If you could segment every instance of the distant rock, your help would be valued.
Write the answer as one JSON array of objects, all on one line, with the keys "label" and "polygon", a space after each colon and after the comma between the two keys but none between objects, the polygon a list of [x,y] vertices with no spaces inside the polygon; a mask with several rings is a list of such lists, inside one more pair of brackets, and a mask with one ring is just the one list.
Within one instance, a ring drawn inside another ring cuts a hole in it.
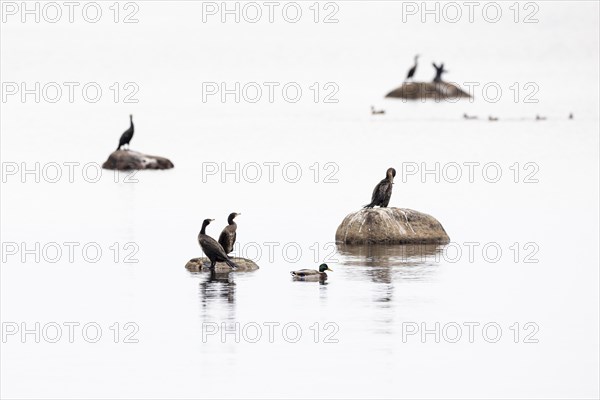
[{"label": "distant rock", "polygon": [[393,90],[384,97],[389,98],[399,98],[413,100],[433,99],[436,100],[470,98],[471,96],[459,87],[451,83],[445,82],[405,82],[403,85]]},{"label": "distant rock", "polygon": [[[210,259],[203,257],[199,258],[193,258],[186,264],[185,268],[192,272],[197,272],[210,271]],[[251,260],[243,258],[231,257],[231,260],[239,267],[234,271],[239,272],[251,271],[259,269],[259,266]],[[223,273],[232,271],[232,270],[226,263],[222,262],[217,262],[215,269],[215,273]]]},{"label": "distant rock", "polygon": [[172,162],[166,158],[148,155],[138,152],[130,150],[117,150],[110,154],[109,158],[102,165],[103,169],[128,171],[129,170],[157,169],[160,170],[173,168],[174,166]]},{"label": "distant rock", "polygon": [[373,208],[371,209],[362,209],[347,216],[336,230],[336,242],[346,244],[446,244],[451,240],[442,226],[434,217],[414,210],[397,208]]}]

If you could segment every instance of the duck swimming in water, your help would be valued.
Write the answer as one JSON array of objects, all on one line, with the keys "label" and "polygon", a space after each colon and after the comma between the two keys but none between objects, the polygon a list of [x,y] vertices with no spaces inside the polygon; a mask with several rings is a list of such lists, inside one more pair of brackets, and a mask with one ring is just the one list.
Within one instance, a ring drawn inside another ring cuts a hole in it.
[{"label": "duck swimming in water", "polygon": [[384,115],[386,113],[385,110],[377,110],[373,107],[375,106],[371,106],[371,114],[374,115]]},{"label": "duck swimming in water", "polygon": [[379,206],[383,208],[387,207],[390,201],[392,193],[393,183],[394,178],[396,175],[396,170],[393,168],[388,168],[386,174],[386,178],[379,182],[374,189],[371,202],[362,208],[372,208],[376,206]]},{"label": "duck swimming in water", "polygon": [[319,270],[305,269],[295,271],[291,271],[291,274],[295,280],[323,280],[327,279],[327,275],[325,271],[334,271],[329,268],[327,264],[324,263],[319,266]]},{"label": "duck swimming in water", "polygon": [[117,150],[117,151],[121,149],[126,143],[129,149],[129,144],[134,134],[134,125],[132,119],[132,115],[130,115],[130,127],[124,132],[120,138],[119,143]]},{"label": "duck swimming in water", "polygon": [[236,239],[236,235],[237,225],[234,221],[235,217],[242,214],[233,212],[229,215],[228,220],[228,225],[224,228],[219,237],[218,241],[224,250],[226,254],[232,253]]},{"label": "duck swimming in water", "polygon": [[471,116],[465,113],[464,112],[463,117],[464,119],[469,120],[474,120],[479,118],[476,116]]},{"label": "duck swimming in water", "polygon": [[211,262],[210,268],[214,269],[217,262],[224,262],[233,269],[237,269],[237,265],[234,262],[230,260],[223,248],[218,242],[211,237],[206,234],[206,227],[215,219],[204,219],[201,230],[198,236],[198,242],[206,256],[208,257]]}]

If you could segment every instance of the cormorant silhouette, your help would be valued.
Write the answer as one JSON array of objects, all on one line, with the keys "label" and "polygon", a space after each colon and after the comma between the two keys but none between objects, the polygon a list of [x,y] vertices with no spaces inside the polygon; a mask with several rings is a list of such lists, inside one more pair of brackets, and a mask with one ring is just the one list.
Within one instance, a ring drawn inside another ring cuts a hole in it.
[{"label": "cormorant silhouette", "polygon": [[362,208],[372,208],[376,206],[379,206],[383,208],[387,207],[391,199],[393,182],[396,172],[395,168],[389,168],[386,173],[386,178],[379,182],[374,189],[371,202]]},{"label": "cormorant silhouette", "polygon": [[226,254],[232,253],[236,239],[236,235],[237,225],[234,221],[234,218],[239,215],[242,215],[239,213],[234,213],[229,214],[228,221],[228,225],[224,228],[219,237],[218,243],[223,247]]},{"label": "cormorant silhouette", "polygon": [[441,82],[443,81],[442,76],[443,72],[444,73],[450,72],[444,69],[444,63],[441,63],[439,66],[434,63],[432,63],[432,64],[436,71],[436,74],[433,80],[433,82],[437,82],[435,83]]},{"label": "cormorant silhouette", "polygon": [[126,143],[129,149],[129,144],[133,136],[134,132],[134,126],[132,118],[132,115],[130,115],[130,127],[122,134],[120,138],[119,143],[117,150],[120,150],[122,146],[124,146]]},{"label": "cormorant silhouette", "polygon": [[205,219],[202,226],[201,230],[198,236],[198,242],[206,256],[208,257],[211,262],[210,268],[214,269],[217,262],[224,262],[233,269],[237,269],[237,265],[229,259],[222,246],[215,240],[209,236],[205,232],[206,228],[214,219]]},{"label": "cormorant silhouette", "polygon": [[406,81],[410,79],[412,79],[415,74],[418,64],[418,58],[421,56],[417,54],[414,58],[414,64],[412,68],[408,71],[407,76],[405,80]]}]

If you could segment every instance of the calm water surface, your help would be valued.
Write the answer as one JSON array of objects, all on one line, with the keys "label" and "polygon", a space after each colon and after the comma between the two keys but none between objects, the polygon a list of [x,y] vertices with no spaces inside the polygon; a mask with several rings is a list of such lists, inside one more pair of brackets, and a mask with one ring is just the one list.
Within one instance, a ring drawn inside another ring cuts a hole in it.
[{"label": "calm water surface", "polygon": [[[2,161],[7,162],[102,162],[116,144],[131,112],[137,125],[132,149],[167,156],[177,165],[174,170],[139,172],[136,183],[124,183],[125,174],[104,173],[96,184],[79,176],[53,184],[9,177],[2,187],[2,241],[20,243],[97,243],[104,252],[97,263],[88,262],[77,252],[73,263],[65,256],[57,263],[8,256],[1,269],[1,309],[3,322],[100,324],[104,336],[96,343],[62,338],[58,343],[10,338],[2,346],[2,396],[7,398],[320,397],[598,397],[598,4],[543,2],[538,24],[441,24],[399,23],[401,6],[388,2],[340,3],[340,24],[200,24],[200,3],[142,2],[139,25],[98,24],[2,26],[2,81],[59,81],[138,82],[139,104],[67,102],[57,104],[8,102],[2,105]],[[429,175],[397,176],[391,205],[428,213],[439,219],[454,243],[449,247],[335,247],[334,232],[345,216],[365,204],[387,168],[432,167],[437,163],[462,165],[462,178],[455,183]],[[382,100],[385,93],[400,84],[415,52],[424,55],[417,79],[431,79],[430,61],[445,61],[451,81],[497,82],[503,89],[502,100],[434,104]],[[196,240],[203,218],[217,218],[207,232],[217,237],[231,211],[240,212],[236,254],[257,260],[261,270],[213,277],[187,272],[185,262],[202,254]],[[202,82],[216,82],[299,82],[307,93],[299,103],[202,103]],[[259,182],[203,174],[208,166],[234,168],[236,162],[263,166]],[[290,269],[314,268],[325,259],[333,270],[325,284],[291,281]],[[315,82],[337,82],[338,104],[313,103],[308,87]],[[298,163],[302,176],[296,184],[288,182],[279,169],[269,183],[267,162]],[[470,183],[465,163],[498,163],[502,175],[497,183],[489,183],[478,169]],[[537,103],[515,102],[510,87],[514,82],[538,84]],[[408,335],[411,329],[434,329],[438,322],[440,335]],[[135,322],[137,343],[123,343]],[[372,104],[387,110],[385,116],[368,115]],[[460,119],[464,112],[481,116],[476,122]],[[241,334],[221,334],[221,328],[235,329],[237,323]],[[110,327],[120,323],[117,343]],[[486,121],[488,114],[501,118],[496,124]],[[132,251],[137,264],[123,262]],[[531,172],[538,183],[524,183]],[[115,263],[114,243],[121,249]],[[536,113],[549,120],[534,122]],[[484,338],[482,326],[492,324]],[[475,328],[470,341],[468,323]]]}]

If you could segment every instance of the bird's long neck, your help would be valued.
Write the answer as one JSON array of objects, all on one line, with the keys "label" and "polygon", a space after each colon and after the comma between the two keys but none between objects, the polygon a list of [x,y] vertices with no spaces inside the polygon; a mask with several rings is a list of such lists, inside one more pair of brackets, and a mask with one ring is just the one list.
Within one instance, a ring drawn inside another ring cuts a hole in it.
[{"label": "bird's long neck", "polygon": [[200,233],[200,234],[204,235],[206,234],[205,231],[208,224],[207,223],[203,223]]},{"label": "bird's long neck", "polygon": [[231,225],[236,225],[235,221],[234,223],[234,219],[235,218],[231,217],[229,218],[228,219],[228,224]]}]

